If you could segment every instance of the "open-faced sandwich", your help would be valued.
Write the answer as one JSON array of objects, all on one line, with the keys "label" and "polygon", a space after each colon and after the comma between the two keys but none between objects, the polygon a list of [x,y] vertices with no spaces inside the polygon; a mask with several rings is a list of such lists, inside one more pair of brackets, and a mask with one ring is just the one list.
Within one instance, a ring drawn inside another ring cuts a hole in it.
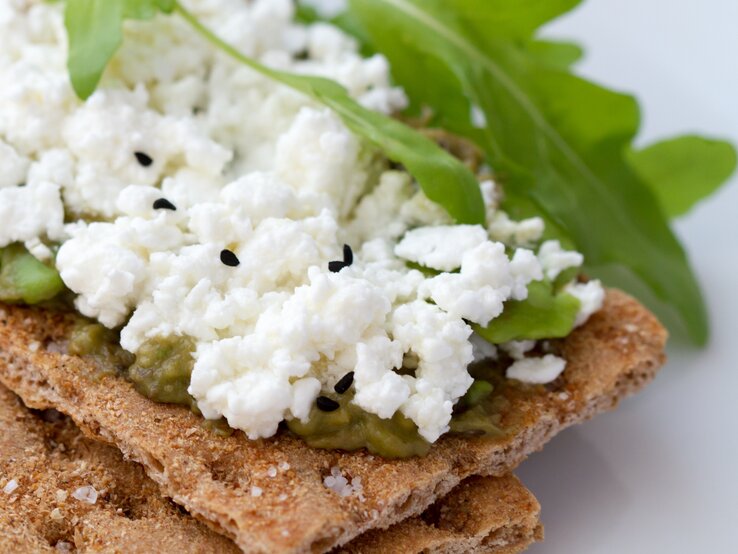
[{"label": "open-faced sandwich", "polygon": [[[318,3],[318,11],[286,0],[70,0],[59,2],[0,0],[0,381],[31,409],[54,410],[32,415],[5,389],[0,390],[2,424],[0,546],[16,551],[151,551],[156,543],[165,551],[325,552],[518,552],[541,536],[537,502],[508,472],[563,428],[611,407],[649,382],[664,360],[665,329],[638,300],[603,283],[628,287],[702,341],[706,333],[699,291],[630,141],[638,128],[631,101],[570,75],[570,48],[532,38],[537,27],[577,2],[533,2],[525,9],[500,2],[381,0]],[[208,527],[196,522],[163,497],[168,497]]]}]

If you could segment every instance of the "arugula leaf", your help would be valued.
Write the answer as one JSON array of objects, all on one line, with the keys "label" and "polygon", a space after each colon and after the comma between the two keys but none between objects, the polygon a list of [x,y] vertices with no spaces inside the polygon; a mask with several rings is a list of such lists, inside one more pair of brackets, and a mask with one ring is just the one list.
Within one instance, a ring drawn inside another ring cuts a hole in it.
[{"label": "arugula leaf", "polygon": [[484,380],[476,379],[474,381],[465,394],[459,401],[456,407],[460,409],[466,409],[471,408],[479,404],[491,395],[494,390],[494,386],[489,382]]},{"label": "arugula leaf", "polygon": [[685,214],[699,201],[715,192],[735,172],[737,160],[735,148],[728,142],[708,139],[697,136],[683,136],[653,144],[641,150],[628,150],[627,160],[643,180],[651,186],[669,216],[675,217]]},{"label": "arugula leaf", "polygon": [[[523,2],[467,0],[349,0],[350,12],[360,20],[375,49],[389,58],[395,79],[404,87],[416,106],[431,105],[437,114],[434,123],[479,143],[499,178],[509,192],[506,208],[512,212],[528,210],[533,205],[572,239],[585,256],[589,275],[615,277],[611,284],[636,292],[674,328],[684,324],[695,342],[704,343],[709,332],[705,306],[685,254],[668,225],[666,217],[650,189],[623,158],[639,127],[639,114],[635,99],[609,91],[575,76],[558,64],[544,63],[526,48],[535,30],[545,22],[577,4],[577,0],[527,0]],[[469,115],[473,108],[482,109],[488,123],[482,130],[474,126]],[[678,319],[672,318],[675,312],[661,309],[666,303],[675,306]]]},{"label": "arugula leaf", "polygon": [[85,99],[93,93],[110,59],[122,42],[122,25],[125,0],[67,0],[65,12],[65,25],[67,30],[69,43],[68,68],[72,85],[79,98]]},{"label": "arugula leaf", "polygon": [[73,87],[80,98],[85,99],[94,91],[107,64],[122,41],[122,23],[125,18],[147,19],[159,11],[166,13],[176,11],[202,36],[231,57],[260,73],[305,94],[334,111],[353,132],[384,152],[389,159],[402,164],[415,178],[428,197],[445,208],[458,223],[485,224],[485,208],[477,180],[468,168],[428,138],[399,121],[364,108],[349,96],[345,88],[333,81],[324,78],[298,75],[271,69],[242,54],[214,34],[175,0],[68,0],[65,19],[70,45],[68,66]]},{"label": "arugula leaf", "polygon": [[71,82],[77,96],[84,100],[94,92],[108,63],[123,41],[122,27],[124,19],[150,19],[159,11],[169,13],[174,9],[175,0],[67,0],[65,10],[65,26],[67,31],[69,46],[68,60],[67,64]]},{"label": "arugula leaf", "polygon": [[344,87],[334,81],[323,78],[293,74],[269,68],[244,55],[215,35],[178,3],[175,9],[204,37],[228,55],[262,74],[303,93],[333,110],[350,130],[381,150],[390,160],[403,164],[411,175],[416,179],[428,198],[444,207],[458,223],[485,224],[485,207],[477,179],[465,165],[422,134],[397,120],[365,108],[352,99]]},{"label": "arugula leaf", "polygon": [[502,314],[493,320],[485,328],[475,324],[474,330],[489,342],[494,344],[498,344],[514,340],[532,340],[561,338],[566,336],[572,331],[580,306],[579,300],[567,293],[563,292],[555,293],[551,282],[541,281],[531,282],[528,288],[528,298],[523,301],[506,301]]},{"label": "arugula leaf", "polygon": [[541,40],[535,40],[526,43],[526,48],[530,54],[538,58],[540,62],[565,70],[569,68],[583,57],[584,51],[578,44],[570,42]]}]

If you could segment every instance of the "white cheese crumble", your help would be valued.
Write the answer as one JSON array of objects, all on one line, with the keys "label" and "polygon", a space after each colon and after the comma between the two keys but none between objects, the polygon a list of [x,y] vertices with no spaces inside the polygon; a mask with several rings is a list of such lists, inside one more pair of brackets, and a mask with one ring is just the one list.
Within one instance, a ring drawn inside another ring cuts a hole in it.
[{"label": "white cheese crumble", "polygon": [[605,290],[599,280],[593,280],[586,283],[571,283],[564,288],[565,292],[577,298],[580,302],[580,308],[575,323],[577,327],[583,325],[590,317],[593,314],[601,309],[605,298]]},{"label": "white cheese crumble", "polygon": [[[196,345],[190,391],[206,418],[223,418],[253,439],[274,435],[283,419],[307,419],[317,397],[353,370],[353,403],[383,419],[402,412],[431,443],[448,430],[454,405],[473,382],[466,367],[475,359],[496,357],[497,349],[473,333],[470,324],[485,325],[503,312],[507,300],[525,300],[530,281],[556,278],[562,271],[582,264],[581,254],[564,251],[556,241],[544,242],[537,256],[531,249],[544,233],[540,217],[517,222],[498,209],[502,193],[491,180],[481,183],[488,226],[455,225],[444,209],[429,200],[405,172],[388,170],[386,161],[350,132],[335,113],[219,54],[175,16],[125,24],[125,40],[98,89],[85,103],[77,100],[68,82],[62,7],[53,3],[23,2],[0,6],[0,247],[19,241],[38,259],[53,260],[53,246],[61,244],[54,261],[66,286],[75,293],[77,310],[109,327],[121,327],[121,345],[134,354],[148,340],[175,335],[192,337]],[[363,106],[390,115],[407,104],[403,91],[391,85],[389,65],[381,55],[363,59],[354,40],[328,24],[295,24],[292,0],[184,2],[203,23],[244,53],[276,68],[337,79]],[[517,360],[508,373],[521,380],[555,378],[551,358],[525,359],[529,345],[502,345]],[[566,288],[582,302],[577,325],[599,308],[604,294],[598,281]],[[341,495],[361,494],[360,479],[347,480],[336,467],[324,484]],[[98,495],[93,487],[79,487],[71,496],[94,504]],[[344,260],[344,244],[350,245],[353,263],[332,272],[328,263]],[[322,12],[334,13],[344,2],[313,0]],[[473,108],[472,122],[483,125],[483,116]],[[225,249],[238,263],[221,263]],[[408,261],[426,267],[429,274],[408,267]]]},{"label": "white cheese crumble", "polygon": [[49,181],[36,184],[19,187],[0,188],[0,248],[14,242],[27,242],[39,237],[47,237],[52,240],[57,240],[63,238],[64,234],[63,222],[64,218],[64,208],[59,195],[59,187]]},{"label": "white cheese crumble", "polygon": [[511,379],[515,379],[530,384],[546,384],[556,379],[564,370],[566,366],[566,360],[551,354],[548,354],[540,358],[532,357],[520,359],[516,361],[507,369],[506,376]]},{"label": "white cheese crumble", "polygon": [[518,249],[511,260],[506,256],[504,243],[486,241],[463,253],[460,273],[443,273],[424,282],[420,288],[421,295],[430,298],[439,306],[450,314],[485,326],[494,318],[501,315],[506,300],[523,300],[527,298],[527,285],[534,280],[540,280],[543,274],[537,258],[530,250]]},{"label": "white cheese crumble", "polygon": [[540,248],[538,256],[545,274],[548,279],[553,280],[562,272],[571,268],[580,267],[583,262],[583,258],[582,254],[572,251],[567,251],[562,248],[560,242],[556,240],[551,240],[543,243]]},{"label": "white cheese crumble", "polygon": [[483,227],[470,225],[451,225],[447,226],[423,227],[407,232],[395,248],[395,254],[400,257],[432,269],[448,272],[459,268],[466,253],[488,241],[488,235]]},{"label": "white cheese crumble", "polygon": [[533,349],[536,345],[536,341],[532,340],[521,340],[519,341],[511,341],[501,344],[499,347],[511,357],[515,360],[520,360],[524,358],[526,353]]},{"label": "white cheese crumble", "polygon": [[21,185],[25,180],[28,167],[30,163],[28,159],[19,155],[17,151],[10,145],[0,139],[0,189],[10,187]]}]

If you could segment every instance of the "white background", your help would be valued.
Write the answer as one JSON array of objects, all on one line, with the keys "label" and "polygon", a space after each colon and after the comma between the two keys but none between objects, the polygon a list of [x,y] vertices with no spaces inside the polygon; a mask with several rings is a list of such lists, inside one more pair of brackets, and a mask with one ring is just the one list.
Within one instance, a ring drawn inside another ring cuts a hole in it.
[{"label": "white background", "polygon": [[[622,404],[619,410],[562,434],[521,466],[518,475],[541,501],[547,541],[532,548],[532,554],[689,553],[738,553],[738,179],[734,178],[728,186],[677,223],[677,231],[685,243],[702,282],[712,316],[713,332],[710,345],[702,352],[672,343],[669,348],[670,361],[655,382],[642,394]],[[582,8],[549,27],[547,35],[577,39],[587,47],[587,59],[578,66],[580,72],[612,87],[637,93],[645,112],[641,143],[688,131],[728,137],[738,144],[738,0],[586,0]]]}]

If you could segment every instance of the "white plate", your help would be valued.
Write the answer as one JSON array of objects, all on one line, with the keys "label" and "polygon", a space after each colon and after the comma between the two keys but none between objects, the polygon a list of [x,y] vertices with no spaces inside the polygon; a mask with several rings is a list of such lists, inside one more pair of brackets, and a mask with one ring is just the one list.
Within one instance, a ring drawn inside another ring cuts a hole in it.
[{"label": "white plate", "polygon": [[[531,549],[532,554],[687,553],[738,553],[738,313],[738,178],[729,185],[678,223],[677,228],[698,271],[712,315],[713,335],[709,347],[701,351],[673,344],[669,348],[670,361],[655,382],[643,394],[622,404],[615,412],[564,433],[524,464],[517,473],[541,501],[547,541]],[[637,92],[646,113],[643,142],[679,133],[695,132],[728,137],[738,142],[738,0],[587,0],[582,9],[550,27],[548,35],[574,38],[587,45],[588,59],[578,67],[581,72],[613,87]]]}]

